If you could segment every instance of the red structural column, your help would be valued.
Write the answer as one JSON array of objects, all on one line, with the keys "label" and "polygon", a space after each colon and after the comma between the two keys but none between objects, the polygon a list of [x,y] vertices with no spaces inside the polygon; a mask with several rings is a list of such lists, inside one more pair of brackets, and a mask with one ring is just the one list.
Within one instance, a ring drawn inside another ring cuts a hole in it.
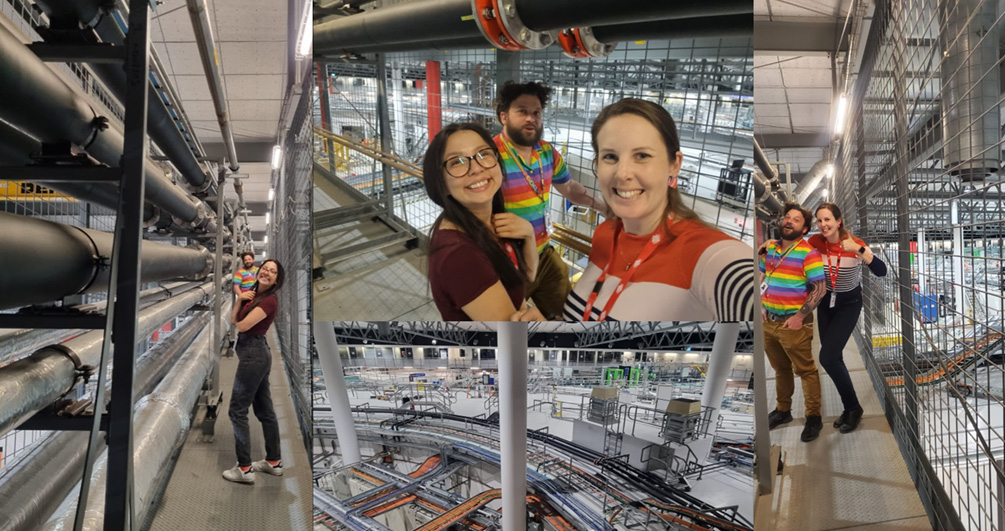
[{"label": "red structural column", "polygon": [[442,124],[441,84],[440,86],[441,76],[440,63],[437,61],[426,61],[426,68],[427,115],[428,121],[428,137],[430,140],[441,130]]},{"label": "red structural column", "polygon": [[323,67],[321,63],[315,63],[316,71],[316,78],[319,91],[319,98],[321,102],[320,108],[321,128],[328,131],[328,114],[329,110],[324,103],[327,99],[323,96],[327,85],[329,85],[330,80],[327,79],[327,69]]}]

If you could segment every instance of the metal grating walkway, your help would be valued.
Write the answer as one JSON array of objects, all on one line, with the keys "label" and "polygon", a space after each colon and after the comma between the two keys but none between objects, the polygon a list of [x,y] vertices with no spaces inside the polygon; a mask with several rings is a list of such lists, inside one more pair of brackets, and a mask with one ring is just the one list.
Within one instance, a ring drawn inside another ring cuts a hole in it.
[{"label": "metal grating walkway", "polygon": [[[312,506],[312,487],[311,464],[301,438],[295,411],[274,328],[267,337],[273,356],[273,363],[270,377],[271,391],[281,429],[284,476],[278,477],[258,473],[253,486],[227,482],[221,476],[223,470],[233,467],[236,462],[232,427],[224,405],[217,421],[215,443],[200,442],[200,434],[196,429],[190,432],[181,450],[168,484],[153,517],[150,531],[174,531],[180,529],[208,531],[220,530],[305,531],[311,528]],[[220,360],[221,382],[225,402],[229,402],[237,361],[236,356]],[[249,412],[252,440],[252,457],[256,460],[264,457],[264,443],[261,426],[253,414]]]},{"label": "metal grating walkway", "polygon": [[[917,530],[932,529],[891,429],[884,415],[853,337],[844,350],[844,358],[865,413],[859,428],[848,434],[841,434],[832,424],[843,408],[835,386],[819,363],[819,337],[815,332],[813,348],[821,380],[823,429],[818,439],[809,443],[799,440],[805,418],[802,390],[797,376],[792,411],[794,421],[771,431],[771,444],[781,446],[784,468],[781,477],[775,477],[775,493],[771,509],[773,518],[771,529],[808,531],[823,530]],[[775,406],[775,373],[766,361],[766,383],[770,410]]]}]

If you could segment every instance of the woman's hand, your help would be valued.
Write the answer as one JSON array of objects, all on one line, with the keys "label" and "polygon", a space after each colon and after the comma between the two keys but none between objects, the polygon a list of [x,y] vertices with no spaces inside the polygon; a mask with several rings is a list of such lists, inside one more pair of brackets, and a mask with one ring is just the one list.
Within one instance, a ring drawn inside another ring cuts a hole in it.
[{"label": "woman's hand", "polygon": [[511,321],[548,321],[546,319],[537,307],[532,306],[526,309],[520,310],[514,313],[510,318]]},{"label": "woman's hand", "polygon": [[249,301],[253,300],[256,294],[254,290],[243,291],[239,296],[238,299],[242,301]]},{"label": "woman's hand", "polygon": [[517,239],[528,239],[533,240],[535,236],[533,227],[530,222],[515,214],[509,212],[505,213],[494,214],[492,218],[493,228],[497,236],[502,238]]},{"label": "woman's hand", "polygon": [[857,253],[862,246],[858,243],[854,241],[850,236],[842,241],[843,250]]}]

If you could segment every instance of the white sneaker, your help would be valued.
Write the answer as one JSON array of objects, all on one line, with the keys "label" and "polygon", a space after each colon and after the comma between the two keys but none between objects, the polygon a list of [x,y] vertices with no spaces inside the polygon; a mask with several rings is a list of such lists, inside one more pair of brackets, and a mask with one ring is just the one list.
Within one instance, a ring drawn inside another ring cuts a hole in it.
[{"label": "white sneaker", "polygon": [[233,482],[249,484],[253,484],[255,480],[255,467],[253,466],[246,472],[242,471],[239,465],[234,465],[236,466],[223,472],[223,478],[229,481]]},{"label": "white sneaker", "polygon": [[275,466],[271,465],[268,461],[263,459],[264,460],[257,461],[252,464],[252,470],[276,476],[283,476],[283,470],[282,462]]}]

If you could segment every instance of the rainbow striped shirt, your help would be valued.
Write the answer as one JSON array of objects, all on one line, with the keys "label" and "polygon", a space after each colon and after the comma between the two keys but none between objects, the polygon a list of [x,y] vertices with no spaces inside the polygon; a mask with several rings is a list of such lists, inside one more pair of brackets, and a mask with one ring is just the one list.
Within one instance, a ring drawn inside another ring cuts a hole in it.
[{"label": "rainbow striped shirt", "polygon": [[233,277],[233,284],[239,285],[242,292],[250,290],[254,285],[257,279],[258,267],[254,265],[250,270],[243,267],[236,272]]},{"label": "rainbow striped shirt", "polygon": [[[564,184],[570,180],[570,174],[562,157],[548,142],[542,140],[535,146],[530,163],[526,164],[512,145],[499,134],[494,139],[501,155],[500,164],[504,177],[502,187],[505,209],[529,221],[534,228],[536,241],[539,253],[549,241],[549,232],[545,222],[546,214],[550,199],[551,183]],[[543,194],[543,201],[535,192],[521,170],[521,166],[527,174]],[[513,155],[517,157],[515,161]]]},{"label": "rainbow striped shirt", "polygon": [[761,255],[759,262],[759,270],[766,275],[767,288],[760,298],[765,309],[775,315],[784,316],[795,314],[806,301],[808,284],[825,280],[825,271],[820,253],[804,240],[800,240],[787,253],[781,249],[781,240],[775,240],[768,245],[766,254]]}]

